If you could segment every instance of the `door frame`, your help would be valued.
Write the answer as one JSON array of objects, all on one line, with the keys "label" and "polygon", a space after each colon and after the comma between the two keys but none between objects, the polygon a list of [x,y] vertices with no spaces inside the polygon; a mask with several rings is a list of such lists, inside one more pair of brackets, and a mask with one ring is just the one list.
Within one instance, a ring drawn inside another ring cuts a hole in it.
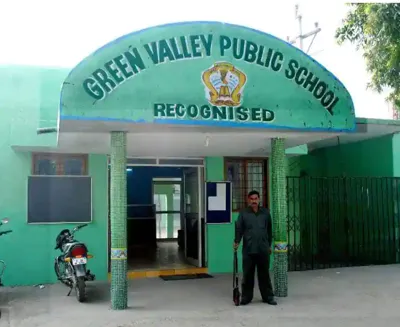
[{"label": "door frame", "polygon": [[[202,185],[206,180],[206,162],[204,157],[143,157],[127,156],[126,168],[138,166],[139,167],[176,167],[178,168],[195,167],[201,168],[203,173]],[[107,228],[108,244],[107,254],[108,260],[108,273],[111,269],[111,260],[110,256],[111,250],[111,231],[110,208],[110,203],[109,199],[110,195],[110,156],[108,156],[107,161],[108,200],[108,224]],[[200,257],[203,262],[203,267],[207,266],[208,259],[207,250],[207,243],[208,235],[206,225],[204,225],[204,238],[199,238],[199,247],[204,255],[204,258]],[[203,197],[201,206],[204,216],[204,208],[205,200],[204,191],[201,192]],[[167,159],[169,163],[166,163]],[[204,185],[200,186],[204,188]]]},{"label": "door frame", "polygon": [[[203,252],[206,252],[206,238],[202,236],[205,235],[206,228],[205,221],[205,167],[200,167],[199,165],[198,170],[198,191],[199,213],[199,220],[198,239],[198,243],[199,250],[198,248],[199,267],[205,267],[205,261],[204,263],[206,257]],[[203,224],[204,221],[204,226]],[[204,232],[203,230],[204,227]]]},{"label": "door frame", "polygon": [[[198,246],[198,260],[194,259],[187,256],[187,246],[186,223],[186,218],[184,217],[185,227],[185,256],[187,261],[191,264],[198,267],[205,267],[205,255],[203,261],[203,251],[206,252],[206,238],[203,239],[203,232],[204,210],[204,180],[205,170],[204,166],[198,166],[190,168],[197,168],[197,180],[198,196],[196,200],[198,203],[198,228],[197,232]],[[184,205],[184,215],[185,216],[186,206],[186,201],[185,178],[186,176],[184,171],[183,176]],[[195,199],[191,199],[192,202]],[[205,225],[204,228],[206,230]]]}]

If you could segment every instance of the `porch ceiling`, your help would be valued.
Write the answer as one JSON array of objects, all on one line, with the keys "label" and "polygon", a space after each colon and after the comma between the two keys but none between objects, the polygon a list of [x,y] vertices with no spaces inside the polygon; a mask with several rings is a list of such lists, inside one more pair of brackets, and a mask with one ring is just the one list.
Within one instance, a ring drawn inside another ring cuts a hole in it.
[{"label": "porch ceiling", "polygon": [[395,124],[389,125],[379,123],[369,124],[359,122],[355,133],[299,132],[288,131],[222,128],[218,128],[195,126],[188,127],[184,126],[121,123],[116,122],[82,121],[61,121],[58,148],[21,147],[14,146],[15,150],[26,151],[36,151],[72,153],[110,154],[110,140],[109,131],[120,130],[128,132],[127,155],[133,157],[188,157],[221,156],[262,157],[269,156],[271,151],[270,143],[272,138],[278,137],[287,138],[286,149],[300,145],[308,144],[310,150],[325,147],[333,146],[338,144],[338,136],[341,144],[350,143],[400,132],[400,126]]},{"label": "porch ceiling", "polygon": [[307,133],[301,132],[228,128],[216,128],[200,126],[186,126],[124,123],[116,122],[86,121],[60,121],[60,131],[58,139],[58,147],[50,149],[19,147],[14,148],[27,151],[35,151],[110,154],[110,139],[109,132],[114,131],[128,131],[127,142],[127,150],[128,156],[137,157],[192,157],[215,156],[241,156],[262,157],[270,155],[270,139],[279,136],[287,139],[286,146],[289,148],[337,135],[330,133]]}]

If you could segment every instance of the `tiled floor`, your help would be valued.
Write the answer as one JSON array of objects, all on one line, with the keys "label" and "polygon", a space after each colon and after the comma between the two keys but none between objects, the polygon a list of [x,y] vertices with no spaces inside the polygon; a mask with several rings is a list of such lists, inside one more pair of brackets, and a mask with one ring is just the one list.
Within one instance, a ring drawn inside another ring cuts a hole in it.
[{"label": "tiled floor", "polygon": [[180,251],[176,240],[170,242],[158,242],[158,246],[157,249],[138,249],[131,251],[128,260],[129,270],[148,270],[171,269],[180,269],[194,267],[185,262],[184,253]]}]

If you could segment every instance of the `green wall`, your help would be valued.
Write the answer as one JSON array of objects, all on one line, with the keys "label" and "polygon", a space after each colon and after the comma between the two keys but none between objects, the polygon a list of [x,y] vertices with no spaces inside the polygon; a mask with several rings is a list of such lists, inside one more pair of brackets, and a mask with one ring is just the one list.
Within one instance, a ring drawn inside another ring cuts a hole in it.
[{"label": "green wall", "polygon": [[[4,275],[4,285],[29,285],[56,282],[53,261],[58,252],[54,250],[56,236],[62,229],[74,227],[71,225],[61,224],[47,225],[27,225],[27,179],[31,172],[31,154],[27,152],[19,152],[13,149],[12,145],[23,146],[41,146],[49,149],[57,144],[57,138],[55,134],[37,135],[36,131],[37,127],[55,126],[57,121],[59,102],[59,93],[61,84],[67,73],[66,69],[51,69],[32,67],[0,67],[0,151],[1,155],[0,166],[1,175],[0,192],[0,218],[9,217],[10,221],[8,225],[2,226],[1,230],[12,229],[13,233],[0,237],[0,259],[7,263],[7,268]],[[103,155],[89,155],[89,173],[93,179],[93,223],[77,233],[77,239],[86,242],[94,257],[89,263],[89,267],[96,275],[98,279],[103,280],[107,279],[107,226],[108,208],[107,185],[107,158]]]},{"label": "green wall", "polygon": [[392,147],[393,165],[393,176],[400,177],[400,134],[394,134],[392,138]]},{"label": "green wall", "polygon": [[289,158],[288,163],[288,175],[294,176],[298,176],[303,169],[310,176],[318,177],[319,176],[329,176],[366,177],[387,177],[394,176],[394,155],[396,155],[396,150],[393,146],[393,135],[388,135],[383,137],[347,144],[343,144],[331,147],[319,149],[312,151],[307,155]]},{"label": "green wall", "polygon": [[[238,213],[234,212],[232,215],[232,224],[214,225],[207,225],[207,258],[208,268],[210,273],[228,273],[232,272],[233,266],[233,252],[234,230],[235,222],[238,217]],[[224,157],[207,157],[205,161],[206,169],[206,181],[216,181],[225,180],[224,163]],[[241,244],[238,252],[239,266],[239,270],[242,270],[242,265]],[[270,267],[272,268],[273,264],[273,255],[271,258],[271,263]]]},{"label": "green wall", "polygon": [[[221,273],[232,272],[233,264],[233,252],[234,230],[234,223],[229,224],[219,225],[207,225],[207,252],[208,268],[210,273]],[[207,157],[205,162],[206,168],[206,181],[216,181],[225,180],[224,171],[224,157]],[[232,222],[236,221],[238,215],[235,212],[232,217]],[[241,266],[241,251],[239,251],[239,261]]]},{"label": "green wall", "polygon": [[40,127],[57,127],[58,112],[60,100],[59,92],[63,81],[68,73],[67,69],[48,68],[25,66],[0,66],[0,125],[1,129],[0,134],[0,147],[5,145],[30,146],[49,146],[53,147],[57,145],[57,135],[53,134],[37,135],[36,130]]},{"label": "green wall", "polygon": [[[315,256],[316,247],[311,246],[317,241],[318,227],[320,223],[316,220],[323,219],[324,224],[328,222],[333,225],[329,227],[332,255],[341,258],[346,249],[343,235],[347,235],[349,244],[357,243],[362,239],[369,240],[371,248],[383,248],[390,232],[385,229],[392,224],[387,219],[392,219],[390,213],[393,209],[386,198],[393,196],[386,188],[380,189],[369,184],[366,179],[361,179],[339,183],[330,184],[327,196],[321,187],[327,187],[328,184],[321,180],[303,178],[299,179],[289,179],[288,190],[289,199],[288,214],[293,226],[293,218],[298,217],[300,222],[298,231],[289,233],[289,245],[301,245],[303,260],[313,252]],[[301,172],[311,177],[387,177],[400,176],[400,170],[395,167],[400,165],[400,140],[397,135],[388,135],[386,136],[349,144],[344,144],[312,151],[307,155],[288,159],[288,176],[299,176]],[[369,230],[377,230],[377,233],[364,235],[362,230],[355,230],[349,234],[345,233],[348,229],[346,223],[352,226],[364,226]],[[381,198],[385,198],[381,205],[378,213],[375,205],[369,206],[369,198],[379,202]],[[359,249],[350,247],[349,253],[360,258]],[[373,227],[378,223],[380,228]],[[362,190],[368,189],[369,194]],[[325,212],[328,206],[330,211]],[[387,232],[380,233],[379,230]]]},{"label": "green wall", "polygon": [[[0,187],[2,206],[1,214],[10,218],[8,226],[3,226],[2,230],[12,229],[13,233],[1,237],[0,258],[7,263],[4,279],[5,285],[27,285],[56,282],[53,263],[55,257],[59,252],[54,250],[56,237],[63,228],[73,228],[75,225],[67,224],[41,225],[27,225],[27,180],[31,167],[31,155],[27,153],[16,153],[2,149],[2,159],[0,163],[0,170],[5,172]],[[99,280],[107,280],[107,219],[108,215],[107,186],[107,156],[89,155],[89,172],[93,179],[93,223],[77,233],[76,238],[86,243],[90,252],[94,257],[89,263],[89,267]]]},{"label": "green wall", "polygon": [[[400,135],[389,135],[383,137],[359,142],[315,150],[306,155],[294,157],[288,157],[288,167],[287,172],[289,176],[299,176],[302,170],[306,171],[310,176],[318,177],[327,176],[343,176],[354,177],[383,176],[387,177],[394,176],[400,176]],[[208,266],[210,273],[225,273],[232,272],[232,258],[233,252],[232,248],[234,233],[234,222],[236,221],[238,214],[233,212],[232,219],[232,224],[222,225],[207,225],[207,240]],[[210,157],[206,159],[206,179],[211,181],[224,180],[224,161],[223,157]],[[299,203],[294,203],[290,210],[295,211],[298,216],[301,216]],[[296,235],[296,245],[300,240],[300,231]],[[292,232],[289,239],[293,240],[295,236]],[[241,250],[239,250],[239,262],[241,262]],[[271,268],[273,264],[273,257],[272,255]]]}]

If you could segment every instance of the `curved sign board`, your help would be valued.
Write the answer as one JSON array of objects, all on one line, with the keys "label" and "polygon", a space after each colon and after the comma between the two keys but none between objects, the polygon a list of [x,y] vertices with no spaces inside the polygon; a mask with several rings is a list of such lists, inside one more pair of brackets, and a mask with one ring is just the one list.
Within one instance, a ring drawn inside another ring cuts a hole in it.
[{"label": "curved sign board", "polygon": [[191,22],[153,27],[120,38],[93,53],[72,70],[63,85],[61,96],[61,119],[72,119],[126,121],[131,122],[261,128],[288,128],[314,130],[353,130],[355,125],[354,107],[348,91],[330,72],[300,50],[279,39],[259,31],[239,26],[214,22]]}]

